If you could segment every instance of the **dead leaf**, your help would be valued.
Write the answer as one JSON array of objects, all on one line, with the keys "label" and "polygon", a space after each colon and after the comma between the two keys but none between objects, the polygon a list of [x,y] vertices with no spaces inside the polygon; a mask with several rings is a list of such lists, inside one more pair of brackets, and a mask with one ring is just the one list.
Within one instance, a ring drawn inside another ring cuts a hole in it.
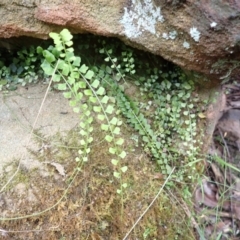
[{"label": "dead leaf", "polygon": [[65,177],[66,173],[65,175],[65,169],[64,168],[61,164],[53,162],[44,162],[47,163],[55,167],[55,168],[61,176]]},{"label": "dead leaf", "polygon": [[54,166],[60,175],[65,176],[65,169],[64,168],[61,164],[53,162],[49,164],[53,165],[51,166]]},{"label": "dead leaf", "polygon": [[200,113],[199,112],[198,117],[202,119],[206,118],[206,115],[204,113]]},{"label": "dead leaf", "polygon": [[160,173],[156,173],[153,177],[153,179],[163,179],[163,175]]}]

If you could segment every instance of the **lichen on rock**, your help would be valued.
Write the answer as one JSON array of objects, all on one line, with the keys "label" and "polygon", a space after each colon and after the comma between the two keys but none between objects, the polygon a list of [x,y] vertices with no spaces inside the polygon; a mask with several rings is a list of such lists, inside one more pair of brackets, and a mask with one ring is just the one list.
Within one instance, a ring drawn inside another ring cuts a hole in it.
[{"label": "lichen on rock", "polygon": [[130,9],[129,10],[126,6],[124,9],[124,14],[120,22],[124,27],[124,32],[127,37],[131,38],[135,38],[139,36],[145,31],[147,31],[155,35],[156,31],[155,25],[158,22],[164,23],[164,19],[161,13],[161,9],[160,7],[156,7],[151,0],[144,0],[143,4],[140,2],[136,0],[132,0],[132,8]]}]

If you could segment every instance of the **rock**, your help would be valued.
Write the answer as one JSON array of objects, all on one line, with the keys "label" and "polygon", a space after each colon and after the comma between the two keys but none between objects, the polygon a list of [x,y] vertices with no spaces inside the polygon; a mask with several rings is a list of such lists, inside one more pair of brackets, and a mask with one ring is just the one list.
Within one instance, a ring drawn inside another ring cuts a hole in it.
[{"label": "rock", "polygon": [[[67,1],[59,0],[15,0],[10,3],[6,0],[2,0],[0,14],[5,17],[0,19],[0,38],[6,38],[22,36],[30,36],[36,38],[48,38],[49,32],[55,31],[59,31],[64,28],[68,28],[73,33],[83,33],[87,32],[100,35],[117,37],[134,47],[140,48],[161,56],[187,70],[196,71],[217,82],[225,80],[229,77],[237,78],[240,71],[239,53],[240,45],[240,1],[190,0],[167,0],[163,1],[157,0],[117,0],[113,1],[105,0],[98,1],[90,0]],[[199,81],[204,77],[200,76]]]}]

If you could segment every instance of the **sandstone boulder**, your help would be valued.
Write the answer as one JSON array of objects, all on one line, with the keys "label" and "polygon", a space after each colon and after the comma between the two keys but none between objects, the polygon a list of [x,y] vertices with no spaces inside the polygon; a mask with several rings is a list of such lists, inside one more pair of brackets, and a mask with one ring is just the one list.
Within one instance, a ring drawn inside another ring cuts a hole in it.
[{"label": "sandstone boulder", "polygon": [[187,70],[192,70],[202,74],[218,82],[227,80],[230,77],[235,79],[239,76],[240,55],[239,51],[240,47],[240,1],[236,0],[197,0],[111,0],[74,0],[70,1],[60,0],[0,0],[0,38],[6,38],[22,36],[28,36],[36,38],[48,38],[49,32],[55,31],[59,31],[63,28],[67,28],[73,33],[83,33],[87,32],[100,35],[116,37],[135,47],[140,48],[163,57]]}]

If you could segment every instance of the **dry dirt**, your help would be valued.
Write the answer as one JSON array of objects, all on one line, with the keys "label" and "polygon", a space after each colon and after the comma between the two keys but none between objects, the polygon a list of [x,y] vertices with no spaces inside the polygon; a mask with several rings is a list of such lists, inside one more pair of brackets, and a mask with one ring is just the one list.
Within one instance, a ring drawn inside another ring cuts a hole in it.
[{"label": "dry dirt", "polygon": [[[0,174],[1,174],[5,165],[9,165],[15,159],[19,159],[22,157],[30,166],[32,157],[28,155],[27,148],[29,147],[34,148],[34,143],[33,139],[29,141],[31,131],[37,116],[48,85],[40,84],[25,88],[21,87],[16,91],[5,93],[0,92],[0,144],[1,148],[0,153]],[[67,100],[62,95],[62,93],[58,93],[55,91],[48,92],[46,100],[44,102],[43,107],[36,124],[34,128],[43,135],[51,136],[57,133],[72,130],[78,123],[78,116],[72,112],[72,110],[69,106]],[[29,145],[27,147],[28,141]]]}]

